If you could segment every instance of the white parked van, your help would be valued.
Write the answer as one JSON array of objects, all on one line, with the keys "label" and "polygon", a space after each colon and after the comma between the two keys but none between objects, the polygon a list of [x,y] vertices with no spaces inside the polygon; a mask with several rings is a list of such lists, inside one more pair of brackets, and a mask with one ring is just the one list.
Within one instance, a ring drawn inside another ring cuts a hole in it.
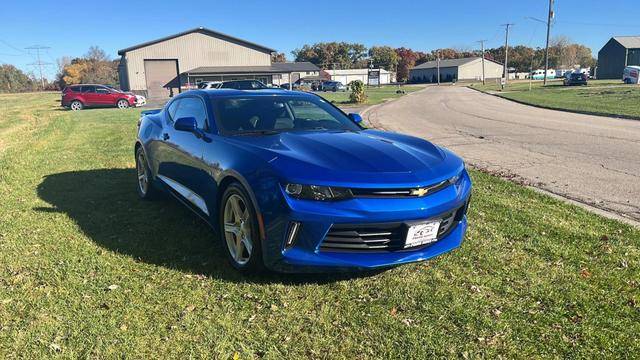
[{"label": "white parked van", "polygon": [[624,69],[623,74],[623,82],[627,84],[636,84],[640,83],[640,66],[628,66]]},{"label": "white parked van", "polygon": [[[537,69],[532,72],[530,76],[534,80],[543,80],[545,71],[542,69]],[[547,72],[547,79],[552,79],[556,78],[556,73],[554,69],[548,69]]]}]

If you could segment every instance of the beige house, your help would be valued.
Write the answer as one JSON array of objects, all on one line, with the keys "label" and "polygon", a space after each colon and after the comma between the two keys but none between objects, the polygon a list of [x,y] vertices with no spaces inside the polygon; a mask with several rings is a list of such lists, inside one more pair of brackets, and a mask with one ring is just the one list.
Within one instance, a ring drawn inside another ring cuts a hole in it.
[{"label": "beige house", "polygon": [[268,84],[280,84],[284,79],[304,77],[310,73],[319,74],[320,69],[311,63],[271,63],[271,54],[276,50],[205,28],[200,27],[194,29],[129,47],[118,51],[121,57],[119,68],[120,85],[122,89],[146,95],[151,98],[165,98],[176,92],[193,87],[200,81],[219,81],[249,79],[256,79]]},{"label": "beige house", "polygon": [[[439,65],[440,79],[441,82],[459,81],[478,81],[482,80],[482,57],[471,57],[473,58],[449,59],[437,61],[430,61],[416,66],[409,71],[409,81],[415,83],[426,83],[437,82],[438,65]],[[503,65],[497,62],[485,58],[484,64],[485,72],[485,79],[498,79],[502,77],[503,71]]]}]

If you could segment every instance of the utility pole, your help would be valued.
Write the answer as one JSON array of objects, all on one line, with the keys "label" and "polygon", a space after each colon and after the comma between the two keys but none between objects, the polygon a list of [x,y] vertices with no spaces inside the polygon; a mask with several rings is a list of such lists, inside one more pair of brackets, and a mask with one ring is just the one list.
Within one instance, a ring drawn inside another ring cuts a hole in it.
[{"label": "utility pole", "polygon": [[477,41],[481,44],[482,62],[482,82],[484,86],[485,84],[485,52],[484,43],[488,40],[484,39],[486,40],[481,40]]},{"label": "utility pole", "polygon": [[554,15],[553,8],[554,0],[549,0],[549,7],[547,23],[546,45],[545,50],[545,68],[543,81],[543,85],[547,85],[547,76],[549,61],[549,44],[550,34],[551,20],[553,19]]},{"label": "utility pole", "polygon": [[29,65],[38,66],[39,70],[40,79],[42,88],[44,91],[45,86],[43,74],[43,66],[48,65],[52,64],[51,63],[43,62],[41,61],[40,52],[41,50],[50,49],[50,47],[38,45],[32,45],[34,46],[27,47],[24,49],[31,50],[35,50],[36,52],[37,61],[35,63],[27,64]]},{"label": "utility pole", "polygon": [[504,86],[506,86],[508,82],[508,44],[509,30],[510,26],[512,26],[515,24],[509,23],[505,24],[502,24],[502,26],[505,26],[506,33],[505,38],[505,49],[504,70],[504,75],[503,73],[504,79]]},{"label": "utility pole", "polygon": [[436,59],[437,65],[437,84],[440,85],[440,50],[437,50],[437,61]]}]

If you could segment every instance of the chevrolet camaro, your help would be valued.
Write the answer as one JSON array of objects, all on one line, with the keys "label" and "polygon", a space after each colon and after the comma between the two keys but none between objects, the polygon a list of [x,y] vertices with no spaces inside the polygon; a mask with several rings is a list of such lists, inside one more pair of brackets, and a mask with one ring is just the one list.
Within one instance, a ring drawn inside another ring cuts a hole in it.
[{"label": "chevrolet camaro", "polygon": [[138,191],[140,198],[151,199],[162,193],[170,193],[213,227],[231,265],[242,272],[254,272],[264,268],[285,272],[312,272],[383,268],[428,259],[458,247],[464,238],[472,184],[462,159],[450,151],[419,138],[362,127],[360,115],[345,113],[319,96],[308,93],[277,90],[245,91],[244,90],[189,90],[173,98],[160,110],[142,112],[135,148]]}]

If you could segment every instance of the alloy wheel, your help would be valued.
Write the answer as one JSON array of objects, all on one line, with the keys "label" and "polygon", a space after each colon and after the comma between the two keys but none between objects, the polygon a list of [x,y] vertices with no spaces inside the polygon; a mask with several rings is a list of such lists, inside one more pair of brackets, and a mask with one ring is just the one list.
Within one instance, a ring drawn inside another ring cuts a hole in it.
[{"label": "alloy wheel", "polygon": [[237,194],[233,194],[227,200],[224,207],[223,222],[224,220],[224,234],[229,253],[235,262],[240,265],[246,265],[249,261],[252,255],[253,247],[251,223],[249,210],[245,202],[241,196]]},{"label": "alloy wheel", "polygon": [[82,107],[80,102],[76,101],[73,101],[70,105],[71,110],[75,111],[80,110],[81,110]]},{"label": "alloy wheel", "polygon": [[117,103],[117,107],[120,109],[124,109],[128,108],[128,102],[127,104],[126,100],[119,100]]},{"label": "alloy wheel", "polygon": [[147,170],[146,163],[143,152],[139,151],[136,163],[137,174],[138,180],[138,184],[142,195],[146,195],[148,188],[149,183]]}]

